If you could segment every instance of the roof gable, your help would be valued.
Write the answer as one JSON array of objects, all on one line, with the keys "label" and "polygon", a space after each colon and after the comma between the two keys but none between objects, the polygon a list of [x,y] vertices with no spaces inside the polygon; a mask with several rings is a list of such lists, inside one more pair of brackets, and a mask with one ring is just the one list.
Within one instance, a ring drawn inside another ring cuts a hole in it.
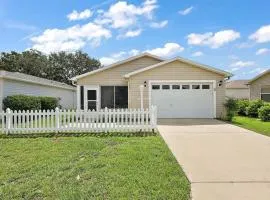
[{"label": "roof gable", "polygon": [[250,84],[263,76],[269,73],[270,73],[270,69],[267,70],[261,73],[249,81],[248,84]]},{"label": "roof gable", "polygon": [[128,78],[132,76],[143,72],[149,70],[153,69],[157,67],[163,66],[172,62],[178,61],[180,62],[189,64],[202,69],[217,73],[217,74],[221,74],[227,77],[233,76],[232,75],[232,74],[228,72],[215,68],[205,65],[198,63],[185,59],[178,57],[175,58],[161,62],[157,64],[146,67],[142,69],[138,70],[135,71],[124,75],[125,78]]},{"label": "roof gable", "polygon": [[76,77],[71,78],[71,80],[75,81],[77,80],[85,77],[91,75],[107,70],[118,66],[135,60],[140,58],[147,57],[153,58],[161,62],[165,60],[159,57],[146,52],[147,53],[143,53],[132,57],[130,57],[124,60],[120,61],[117,62],[107,66],[90,72],[76,76]]}]

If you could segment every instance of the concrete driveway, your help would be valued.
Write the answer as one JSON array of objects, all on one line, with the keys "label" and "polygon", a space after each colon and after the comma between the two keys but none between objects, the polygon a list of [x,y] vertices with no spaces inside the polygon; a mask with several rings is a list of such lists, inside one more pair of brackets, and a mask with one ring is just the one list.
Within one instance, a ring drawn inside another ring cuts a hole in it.
[{"label": "concrete driveway", "polygon": [[158,130],[182,167],[191,183],[191,191],[192,199],[197,200],[269,200],[270,198],[270,138],[239,127],[211,119],[160,119],[158,123]]}]

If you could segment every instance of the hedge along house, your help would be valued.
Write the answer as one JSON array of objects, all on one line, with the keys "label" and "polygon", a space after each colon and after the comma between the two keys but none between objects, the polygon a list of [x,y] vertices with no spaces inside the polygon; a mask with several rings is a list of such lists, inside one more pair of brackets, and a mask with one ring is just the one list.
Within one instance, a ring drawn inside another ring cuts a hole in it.
[{"label": "hedge along house", "polygon": [[0,70],[0,111],[3,107],[2,103],[4,98],[8,96],[15,95],[23,95],[44,96],[55,97],[60,99],[60,105],[64,108],[76,108],[76,87],[68,85],[64,83],[54,81],[25,74],[16,72],[11,72]]},{"label": "hedge along house", "polygon": [[221,117],[223,110],[223,105],[225,98],[225,89],[224,80],[230,76],[230,73],[185,59],[177,58],[166,60],[148,53],[135,56],[100,69],[77,76],[71,79],[77,86],[77,108],[84,109],[119,108],[148,108],[152,105],[156,105],[158,110],[158,118],[212,118]]}]

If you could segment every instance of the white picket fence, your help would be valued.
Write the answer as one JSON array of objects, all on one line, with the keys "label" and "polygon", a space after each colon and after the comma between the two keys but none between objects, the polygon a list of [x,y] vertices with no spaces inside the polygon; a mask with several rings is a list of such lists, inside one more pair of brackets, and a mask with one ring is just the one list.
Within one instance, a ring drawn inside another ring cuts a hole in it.
[{"label": "white picket fence", "polygon": [[23,111],[13,111],[9,109],[4,112],[0,113],[0,132],[7,134],[18,133],[37,133],[60,132],[140,132],[138,131],[146,132],[154,130],[156,128],[157,120],[157,112],[156,107],[153,106],[149,109],[105,109],[96,111],[76,110],[61,110],[57,108],[55,110]]}]

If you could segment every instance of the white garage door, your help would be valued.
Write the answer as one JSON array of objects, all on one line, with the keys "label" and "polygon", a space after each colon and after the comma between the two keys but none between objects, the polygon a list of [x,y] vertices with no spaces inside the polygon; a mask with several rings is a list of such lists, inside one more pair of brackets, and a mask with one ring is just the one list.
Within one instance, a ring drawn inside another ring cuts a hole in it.
[{"label": "white garage door", "polygon": [[158,110],[158,118],[213,118],[214,116],[213,88],[213,84],[209,82],[210,83],[171,83],[151,84],[151,101],[152,105],[156,105]]}]

